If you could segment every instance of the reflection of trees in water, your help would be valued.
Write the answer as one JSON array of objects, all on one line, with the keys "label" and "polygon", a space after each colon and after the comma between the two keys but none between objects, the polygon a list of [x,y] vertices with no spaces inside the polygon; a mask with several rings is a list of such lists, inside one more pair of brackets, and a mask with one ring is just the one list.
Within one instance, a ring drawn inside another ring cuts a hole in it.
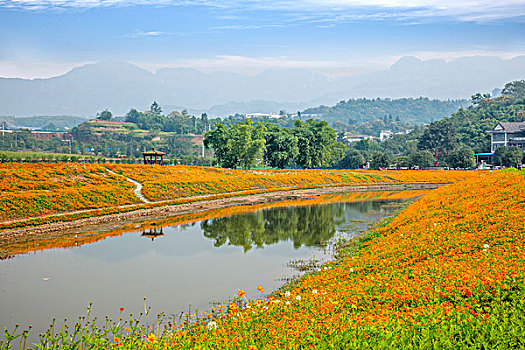
[{"label": "reflection of trees in water", "polygon": [[275,244],[281,241],[292,240],[295,248],[303,246],[319,246],[333,237],[336,231],[336,227],[345,221],[343,207],[341,204],[326,205],[257,211],[251,214],[204,221],[200,224],[205,237],[215,240],[216,247],[226,244],[241,246],[247,251],[254,247],[261,248],[265,245]]}]

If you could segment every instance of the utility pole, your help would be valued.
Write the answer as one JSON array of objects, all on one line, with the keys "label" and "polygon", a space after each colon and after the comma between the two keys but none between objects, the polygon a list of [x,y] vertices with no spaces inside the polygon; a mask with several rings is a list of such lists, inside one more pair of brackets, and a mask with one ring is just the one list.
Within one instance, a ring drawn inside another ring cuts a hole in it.
[{"label": "utility pole", "polygon": [[206,132],[207,126],[205,123],[204,128],[203,140],[202,147],[202,158],[206,157],[205,156],[205,152],[204,139]]}]

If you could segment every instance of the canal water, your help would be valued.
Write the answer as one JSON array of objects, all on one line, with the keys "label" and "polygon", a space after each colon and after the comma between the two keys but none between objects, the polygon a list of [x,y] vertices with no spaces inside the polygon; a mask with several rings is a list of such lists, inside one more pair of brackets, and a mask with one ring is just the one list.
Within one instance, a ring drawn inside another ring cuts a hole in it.
[{"label": "canal water", "polygon": [[18,322],[23,329],[32,324],[32,335],[45,331],[54,317],[60,325],[66,317],[71,326],[85,313],[88,305],[93,302],[92,314],[100,318],[107,316],[116,320],[120,308],[124,308],[123,315],[136,314],[144,311],[144,297],[153,314],[161,312],[177,320],[182,312],[205,312],[211,308],[213,302],[226,302],[241,289],[246,291],[248,297],[260,296],[256,289],[259,284],[267,291],[278,288],[289,278],[297,275],[298,271],[287,265],[291,260],[314,259],[323,261],[331,258],[331,253],[326,247],[340,236],[351,237],[382,217],[388,216],[409,202],[386,200],[364,201],[262,209],[240,215],[213,218],[184,224],[163,226],[161,222],[130,232],[106,233],[89,243],[59,244],[46,246],[44,250],[33,250],[28,247],[26,252],[0,261],[0,327],[11,329]]}]

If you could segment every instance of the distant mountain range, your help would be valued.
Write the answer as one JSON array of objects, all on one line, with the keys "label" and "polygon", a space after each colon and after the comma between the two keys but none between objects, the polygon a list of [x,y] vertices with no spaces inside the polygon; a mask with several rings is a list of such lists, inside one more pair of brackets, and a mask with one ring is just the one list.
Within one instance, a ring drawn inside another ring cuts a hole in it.
[{"label": "distant mountain range", "polygon": [[322,104],[331,105],[345,99],[364,97],[370,98],[381,97],[385,98],[422,97],[437,99],[465,99],[478,92],[487,93],[496,88],[502,88],[508,81],[525,79],[525,55],[506,60],[494,57],[475,56],[461,58],[448,62],[441,60],[422,61],[414,57],[403,57],[386,70],[334,78],[307,70],[297,69],[269,70],[253,76],[227,72],[203,73],[194,69],[180,68],[165,68],[153,73],[126,62],[101,62],[78,67],[63,75],[45,79],[32,79],[0,78],[0,115],[28,116],[37,115],[74,115],[88,117],[107,109],[120,116],[133,108],[145,111],[155,99],[165,109],[187,109],[193,113],[209,112],[210,116],[254,112],[277,112],[281,109],[293,112]]}]

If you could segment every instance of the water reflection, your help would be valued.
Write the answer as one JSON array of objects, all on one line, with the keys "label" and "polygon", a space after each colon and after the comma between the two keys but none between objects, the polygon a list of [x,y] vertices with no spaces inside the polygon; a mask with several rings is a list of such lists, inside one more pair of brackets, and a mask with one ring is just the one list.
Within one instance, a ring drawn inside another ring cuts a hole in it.
[{"label": "water reflection", "polygon": [[163,229],[163,227],[154,227],[156,228],[151,228],[143,231],[142,236],[141,234],[142,237],[151,238],[152,242],[153,241],[157,238],[164,236]]},{"label": "water reflection", "polygon": [[[168,315],[179,315],[181,311],[187,311],[189,305],[200,310],[208,310],[212,301],[226,302],[240,287],[252,295],[258,295],[255,287],[260,284],[267,290],[278,288],[284,279],[294,276],[297,272],[284,266],[291,260],[328,259],[324,250],[317,249],[336,235],[351,235],[356,231],[348,228],[357,223],[369,223],[396,210],[387,198],[407,198],[409,193],[399,194],[360,194],[360,201],[354,202],[356,194],[319,197],[287,202],[290,207],[278,208],[279,204],[270,204],[271,209],[257,210],[265,206],[235,207],[200,213],[193,213],[163,220],[151,220],[140,223],[132,223],[105,232],[67,233],[62,236],[32,240],[25,244],[18,242],[10,247],[15,253],[33,252],[0,262],[0,327],[13,325],[19,323],[24,327],[32,324],[36,333],[46,330],[51,319],[76,319],[90,302],[94,303],[93,315],[102,319],[104,315],[115,316],[121,306],[136,315],[144,311],[143,298],[145,296],[155,312],[164,312]],[[232,215],[241,211],[243,215]]]},{"label": "water reflection", "polygon": [[[258,211],[253,213],[236,216],[202,221],[200,225],[205,237],[214,241],[214,246],[233,245],[243,247],[245,253],[254,248],[262,248],[266,245],[276,244],[282,241],[293,241],[293,247],[297,249],[303,246],[310,247],[322,247],[334,236],[338,229],[343,228],[349,217],[353,217],[355,222],[356,213],[368,213],[369,217],[372,210],[382,209],[382,216],[393,211],[386,208],[384,201],[374,202],[338,203],[327,205],[322,205],[303,207],[289,207],[285,209],[277,209]],[[354,212],[351,216],[348,212]]]},{"label": "water reflection", "polygon": [[343,212],[341,206],[331,205],[315,207],[297,207],[284,210],[267,210],[239,216],[203,221],[201,225],[204,236],[214,241],[214,246],[219,247],[225,244],[243,247],[245,252],[255,247],[260,249],[265,245],[275,244],[281,241],[292,241],[295,249],[304,245],[308,247],[320,246],[334,236],[336,229],[336,222],[342,219]]},{"label": "water reflection", "polygon": [[[140,232],[145,237],[155,239],[162,236],[157,232],[163,233],[163,227],[193,225],[201,220],[205,222],[201,224],[205,237],[212,239],[217,247],[227,244],[242,246],[245,251],[284,240],[292,240],[295,247],[320,245],[333,235],[334,226],[341,217],[337,210],[328,206],[319,210],[310,208],[308,206],[331,203],[353,203],[362,212],[367,212],[376,201],[408,199],[423,195],[428,190],[410,190],[408,191],[384,191],[329,194],[305,198],[288,199],[277,202],[247,205],[234,206],[167,217],[145,217],[125,222],[105,224],[73,230],[49,233],[37,233],[29,235],[18,235],[12,238],[4,236],[0,243],[0,260],[43,250],[59,248],[75,248],[132,232]],[[279,212],[265,211],[257,212],[262,209],[279,208],[290,208],[290,215],[285,215]],[[254,217],[245,217],[237,215],[256,212]],[[234,217],[233,221],[215,218]]]}]

